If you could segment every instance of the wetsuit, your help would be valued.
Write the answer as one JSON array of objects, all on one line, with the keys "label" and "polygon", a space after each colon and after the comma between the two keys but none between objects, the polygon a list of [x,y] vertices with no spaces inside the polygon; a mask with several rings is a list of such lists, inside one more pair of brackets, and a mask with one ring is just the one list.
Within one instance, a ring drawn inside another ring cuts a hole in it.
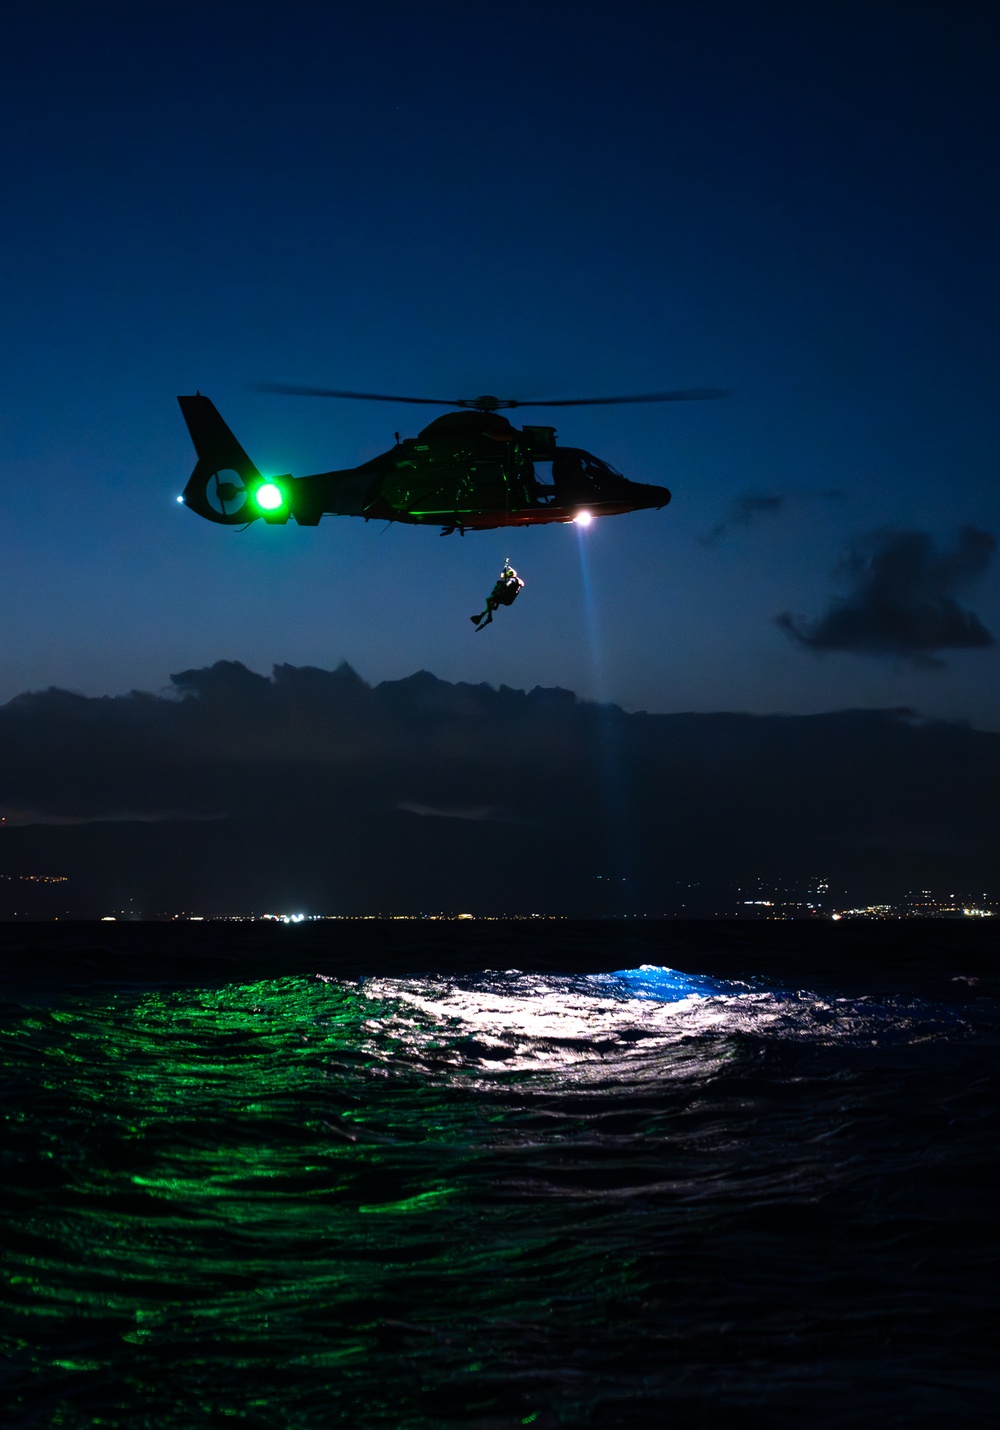
[{"label": "wetsuit", "polygon": [[501,575],[486,601],[486,610],[469,618],[476,626],[477,630],[481,630],[492,621],[494,611],[501,605],[507,606],[511,605],[524,585],[523,581],[509,565],[505,565]]}]

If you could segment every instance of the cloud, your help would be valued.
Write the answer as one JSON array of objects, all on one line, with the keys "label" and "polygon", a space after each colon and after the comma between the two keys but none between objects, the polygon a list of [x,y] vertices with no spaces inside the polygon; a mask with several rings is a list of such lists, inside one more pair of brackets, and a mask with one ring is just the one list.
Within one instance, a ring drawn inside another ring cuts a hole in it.
[{"label": "cloud", "polygon": [[455,819],[476,822],[495,820],[500,819],[490,806],[479,806],[468,808],[439,808],[407,801],[400,801],[396,806],[399,810],[423,817]]},{"label": "cloud", "polygon": [[711,529],[704,537],[698,538],[700,544],[706,547],[712,546],[725,534],[733,528],[750,526],[765,516],[776,517],[788,508],[789,503],[815,499],[828,500],[838,500],[843,498],[844,492],[838,489],[825,489],[818,491],[795,491],[768,495],[760,494],[744,494],[733,501],[726,516]]},{"label": "cloud", "polygon": [[906,658],[918,664],[941,666],[935,652],[951,649],[984,649],[994,645],[993,637],[974,613],[961,607],[955,597],[986,572],[997,544],[993,536],[970,525],[963,527],[953,551],[938,551],[930,534],[916,531],[883,530],[853,542],[833,573],[851,587],[846,597],[835,599],[821,619],[811,624],[784,613],[776,621],[794,641],[816,652],[841,650],[889,658]]},{"label": "cloud", "polygon": [[0,828],[15,828],[35,826],[51,826],[56,827],[77,826],[101,823],[119,824],[136,823],[174,823],[187,820],[224,820],[227,814],[189,813],[180,809],[164,810],[147,809],[129,810],[125,809],[92,815],[86,814],[63,814],[27,809],[8,808],[0,818]]},{"label": "cloud", "polygon": [[714,526],[708,534],[698,539],[701,545],[708,547],[715,544],[727,531],[734,527],[746,527],[763,515],[777,516],[786,500],[785,494],[764,495],[746,494],[734,500],[726,517]]}]

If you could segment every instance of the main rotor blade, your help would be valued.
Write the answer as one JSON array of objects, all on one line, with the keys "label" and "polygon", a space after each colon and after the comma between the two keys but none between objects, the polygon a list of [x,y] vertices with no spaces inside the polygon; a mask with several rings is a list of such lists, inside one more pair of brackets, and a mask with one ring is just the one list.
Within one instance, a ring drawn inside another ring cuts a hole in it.
[{"label": "main rotor blade", "polygon": [[711,400],[729,396],[728,391],[719,389],[689,389],[639,395],[530,401],[518,401],[509,405],[521,407],[551,407],[581,405],[599,405],[677,401]]},{"label": "main rotor blade", "polygon": [[253,386],[259,391],[282,395],[298,395],[302,396],[384,401],[441,406],[463,406],[461,400],[443,399],[376,394],[278,383],[260,383]]},{"label": "main rotor blade", "polygon": [[483,396],[471,399],[445,399],[379,394],[278,383],[261,383],[254,385],[257,390],[274,394],[379,401],[464,408],[486,412],[525,407],[556,407],[586,405],[608,405],[676,401],[708,400],[721,398],[729,395],[727,391],[718,389],[689,389],[637,395],[572,399],[533,400],[504,399],[491,396]]}]

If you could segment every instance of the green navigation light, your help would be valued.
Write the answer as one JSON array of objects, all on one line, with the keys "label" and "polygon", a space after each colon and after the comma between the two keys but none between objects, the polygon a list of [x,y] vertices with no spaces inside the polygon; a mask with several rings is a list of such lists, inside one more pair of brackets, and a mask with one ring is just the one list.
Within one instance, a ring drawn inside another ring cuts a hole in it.
[{"label": "green navigation light", "polygon": [[267,482],[256,489],[255,496],[255,501],[260,508],[267,511],[275,511],[284,504],[284,495],[281,489],[275,483]]}]

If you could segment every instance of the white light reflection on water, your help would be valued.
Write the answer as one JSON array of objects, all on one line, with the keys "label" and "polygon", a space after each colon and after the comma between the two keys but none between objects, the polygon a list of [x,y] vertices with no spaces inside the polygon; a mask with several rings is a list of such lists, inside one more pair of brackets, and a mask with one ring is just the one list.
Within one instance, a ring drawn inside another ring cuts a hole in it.
[{"label": "white light reflection on water", "polygon": [[362,993],[371,1003],[366,1052],[383,1064],[449,1080],[459,1075],[465,1085],[513,1076],[544,1088],[572,1084],[574,1088],[673,1079],[704,1079],[731,1059],[734,1042],[740,1038],[865,1046],[933,1040],[956,1032],[957,1017],[946,1010],[906,999],[826,998],[810,993],[686,974],[645,964],[639,968],[595,975],[559,976],[506,971],[469,976],[363,980]]},{"label": "white light reflection on water", "polygon": [[779,1016],[779,1005],[773,994],[752,991],[750,987],[643,965],[638,969],[587,976],[551,976],[508,971],[474,976],[413,979],[370,978],[364,981],[363,992],[373,1003],[368,1052],[386,1062],[418,1063],[426,1074],[479,1074],[487,1080],[500,1075],[539,1075],[545,1085],[571,1080],[574,1085],[641,1080],[662,1075],[666,1058],[672,1076],[703,1076],[720,1051],[703,1047],[704,1036],[714,1034],[714,1044],[752,1018],[757,1025]]}]

